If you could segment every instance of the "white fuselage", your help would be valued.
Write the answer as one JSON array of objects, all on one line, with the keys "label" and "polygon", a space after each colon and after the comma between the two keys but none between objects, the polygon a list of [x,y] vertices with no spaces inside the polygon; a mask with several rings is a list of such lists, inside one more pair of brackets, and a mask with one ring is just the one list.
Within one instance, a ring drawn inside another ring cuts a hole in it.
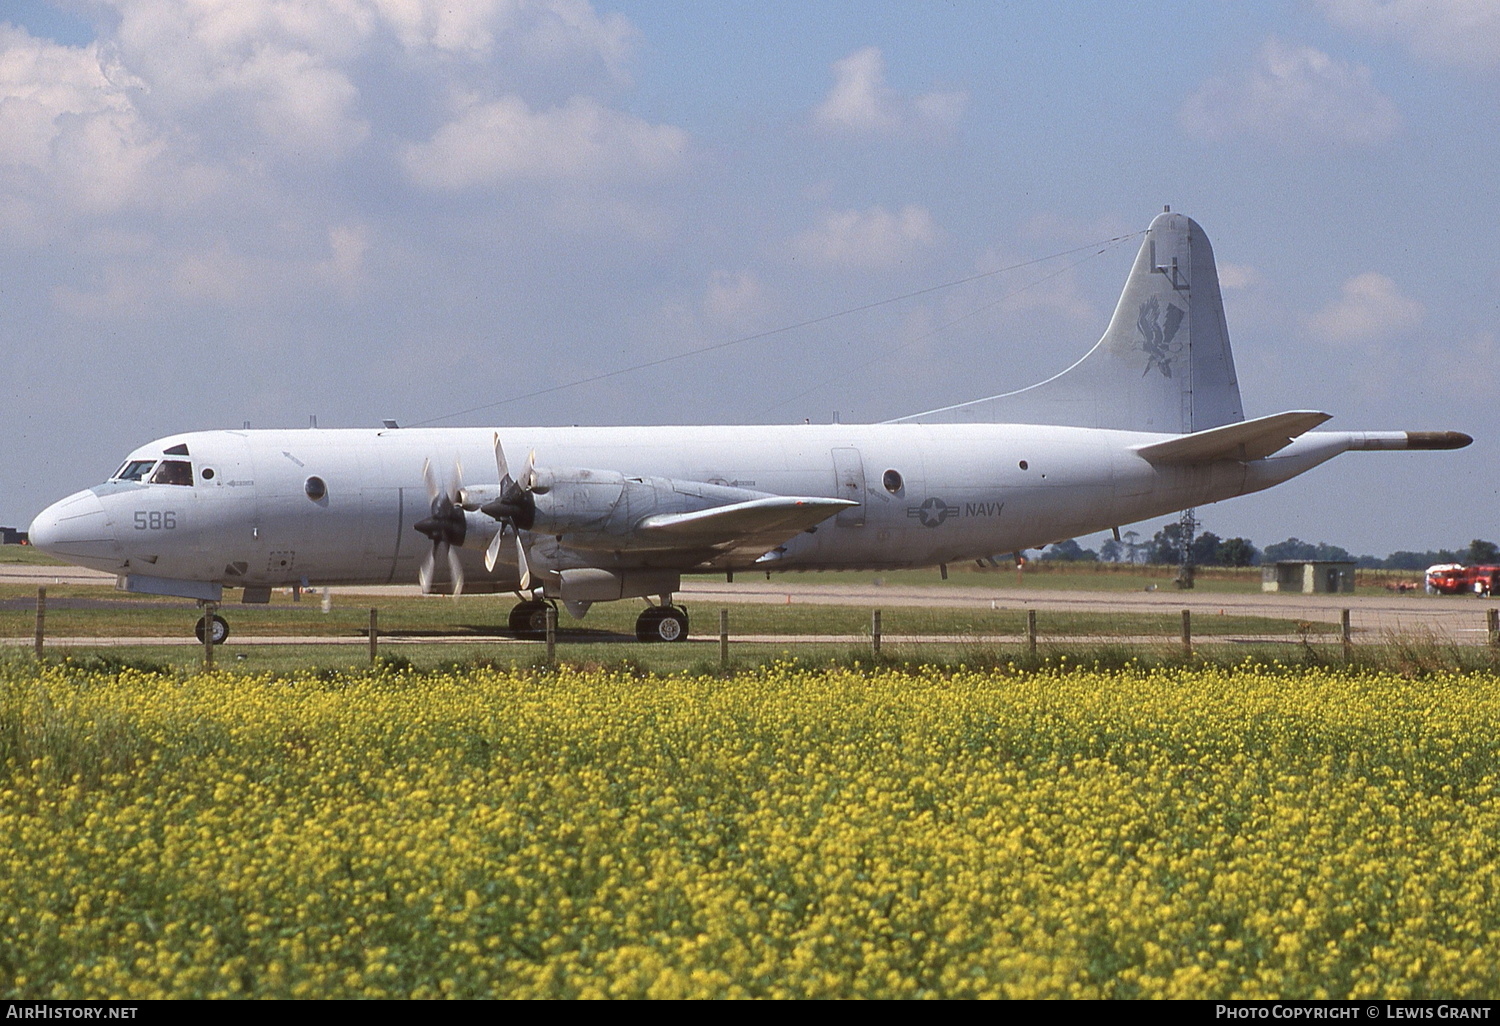
[{"label": "white fuselage", "polygon": [[[785,495],[836,497],[859,503],[757,557],[709,563],[698,557],[572,549],[565,537],[529,533],[526,543],[535,569],[656,567],[681,571],[895,568],[957,562],[1030,548],[1269,487],[1350,448],[1351,436],[1335,433],[1307,434],[1269,460],[1162,466],[1147,461],[1134,450],[1171,435],[1081,428],[993,424],[827,425],[212,431],[171,436],[136,450],[131,459],[156,459],[172,446],[186,446],[193,471],[191,485],[113,480],[62,500],[39,516],[33,528],[38,545],[74,562],[127,575],[238,587],[413,582],[430,541],[412,528],[431,511],[421,468],[462,466],[466,489],[483,499],[499,489],[492,447],[497,433],[508,454],[534,453],[541,466],[594,468]],[[497,528],[465,541],[462,556],[470,590],[513,590],[519,579],[516,560],[507,548],[492,572],[484,569],[483,549]],[[309,497],[308,479],[322,479],[324,495]]]}]

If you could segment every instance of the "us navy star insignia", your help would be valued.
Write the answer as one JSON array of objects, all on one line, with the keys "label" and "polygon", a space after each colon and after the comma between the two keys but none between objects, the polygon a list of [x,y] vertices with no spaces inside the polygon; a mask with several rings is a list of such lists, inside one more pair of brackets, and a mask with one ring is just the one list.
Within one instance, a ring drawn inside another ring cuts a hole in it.
[{"label": "us navy star insignia", "polygon": [[907,507],[907,518],[915,518],[920,520],[923,527],[938,527],[950,517],[959,515],[960,511],[959,507],[947,504],[945,500],[934,496],[927,499],[918,506]]}]

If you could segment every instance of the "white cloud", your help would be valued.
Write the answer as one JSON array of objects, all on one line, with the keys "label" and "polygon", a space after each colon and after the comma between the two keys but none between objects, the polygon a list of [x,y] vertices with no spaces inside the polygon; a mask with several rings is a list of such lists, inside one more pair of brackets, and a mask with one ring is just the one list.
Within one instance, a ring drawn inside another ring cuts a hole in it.
[{"label": "white cloud", "polygon": [[894,213],[883,207],[875,207],[865,211],[829,212],[816,226],[792,239],[793,250],[805,258],[821,264],[875,269],[892,267],[933,246],[939,237],[936,225],[926,209],[909,205]]},{"label": "white cloud", "polygon": [[1338,297],[1308,319],[1307,326],[1312,333],[1339,344],[1360,344],[1393,337],[1411,329],[1420,323],[1425,310],[1421,303],[1402,294],[1393,280],[1377,272],[1367,272],[1344,281]]},{"label": "white cloud", "polygon": [[835,85],[813,114],[814,123],[828,129],[859,134],[887,134],[905,131],[942,131],[954,125],[961,115],[968,96],[961,92],[931,92],[907,99],[888,87],[885,81],[885,62],[881,50],[869,46],[833,63]]},{"label": "white cloud", "polygon": [[712,275],[702,303],[703,316],[711,324],[741,326],[752,323],[766,305],[765,289],[753,273],[743,271],[735,273],[717,269]]},{"label": "white cloud", "polygon": [[[220,125],[239,123],[237,132],[224,132],[253,148],[262,141],[296,160],[340,158],[365,138],[370,127],[354,112],[359,95],[346,66],[357,58],[376,25],[373,9],[357,0],[309,0],[297,3],[245,0],[229,3],[185,3],[180,0],[112,0],[120,19],[114,42],[122,61],[139,77],[146,92],[146,106],[168,120],[193,111]],[[257,130],[252,133],[242,130],[246,120]]]},{"label": "white cloud", "polygon": [[97,46],[69,47],[34,38],[22,30],[0,23],[0,165],[25,171],[33,198],[63,199],[65,205],[89,212],[111,211],[150,194],[150,166],[162,156],[166,145],[141,118],[130,97],[136,83],[116,67],[105,67]]},{"label": "white cloud", "polygon": [[184,0],[100,0],[117,12],[119,23],[115,39],[120,55],[149,88],[152,104],[170,118],[197,111],[205,121],[219,125],[238,116],[256,129],[246,149],[262,140],[294,160],[342,158],[367,138],[372,128],[361,112],[358,79],[385,42],[394,39],[404,72],[429,65],[436,54],[446,74],[489,75],[488,64],[577,66],[581,58],[597,60],[619,75],[634,38],[634,29],[622,15],[599,16],[585,0],[302,0],[239,0],[207,3]]},{"label": "white cloud", "polygon": [[468,0],[459,4],[448,0],[374,0],[374,5],[405,48],[413,51],[426,49],[474,59],[487,59],[509,39],[533,59],[574,60],[581,55],[595,56],[618,73],[633,45],[638,32],[622,14],[599,15],[585,0]]},{"label": "white cloud", "polygon": [[1439,63],[1484,68],[1500,67],[1500,5],[1491,0],[1318,0],[1330,21],[1341,27],[1400,42],[1420,57]]},{"label": "white cloud", "polygon": [[1229,263],[1217,263],[1217,269],[1220,286],[1225,291],[1245,290],[1254,288],[1264,283],[1265,277],[1255,266]]},{"label": "white cloud", "polygon": [[1212,78],[1189,97],[1179,112],[1179,122],[1187,134],[1210,142],[1243,137],[1285,145],[1332,143],[1353,146],[1373,146],[1387,141],[1400,130],[1402,121],[1395,104],[1375,87],[1369,68],[1341,61],[1312,47],[1287,45],[1274,38],[1265,42],[1250,69],[1237,75]]},{"label": "white cloud", "polygon": [[[990,247],[975,261],[975,274],[995,274],[993,284],[984,287],[980,295],[990,294],[994,310],[1015,324],[1012,315],[1029,312],[1041,315],[1039,319],[1030,320],[1021,334],[1033,334],[1038,324],[1046,322],[1052,334],[1088,331],[1101,326],[1102,316],[1082,293],[1077,277],[1073,270],[1052,262],[1037,266],[1029,266],[1031,258],[1021,256],[1013,251]],[[975,298],[956,293],[950,301],[952,315],[956,316],[974,310]],[[1047,220],[1045,216],[1033,220],[1033,227]],[[1013,272],[996,274],[1008,268],[1016,268]]]},{"label": "white cloud", "polygon": [[655,175],[671,170],[684,158],[688,144],[687,134],[672,126],[652,125],[639,118],[604,107],[588,97],[575,97],[563,106],[535,112],[520,97],[510,96],[489,103],[474,103],[437,131],[427,143],[409,145],[402,159],[412,181],[429,189],[454,190],[516,179],[545,180],[556,178],[613,179]]}]

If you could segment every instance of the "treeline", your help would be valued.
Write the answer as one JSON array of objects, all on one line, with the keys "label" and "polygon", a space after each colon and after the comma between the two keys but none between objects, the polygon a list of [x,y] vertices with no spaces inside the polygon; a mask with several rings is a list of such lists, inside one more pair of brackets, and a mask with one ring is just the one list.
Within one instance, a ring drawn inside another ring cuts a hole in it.
[{"label": "treeline", "polygon": [[[1466,549],[1417,551],[1401,550],[1382,558],[1369,555],[1354,555],[1344,548],[1324,542],[1310,543],[1294,537],[1258,549],[1249,539],[1238,537],[1222,539],[1211,531],[1194,535],[1191,544],[1192,562],[1198,566],[1243,567],[1288,560],[1353,561],[1361,568],[1381,569],[1420,570],[1439,563],[1500,564],[1500,546],[1489,541],[1474,538]],[[1166,525],[1147,541],[1136,531],[1123,532],[1120,539],[1108,539],[1098,551],[1082,548],[1075,539],[1053,544],[1043,552],[1041,559],[1051,561],[1100,561],[1104,562],[1170,565],[1181,562],[1181,527],[1175,522]]]}]

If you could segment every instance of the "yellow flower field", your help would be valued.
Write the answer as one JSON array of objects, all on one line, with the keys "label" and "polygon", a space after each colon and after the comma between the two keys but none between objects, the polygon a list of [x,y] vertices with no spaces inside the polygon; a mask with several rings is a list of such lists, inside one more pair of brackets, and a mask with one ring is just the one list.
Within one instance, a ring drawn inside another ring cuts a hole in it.
[{"label": "yellow flower field", "polygon": [[96,672],[12,662],[0,668],[0,984],[7,997],[705,997],[709,996],[1494,997],[1499,993],[1500,677],[1486,673],[1428,677],[1264,667],[1022,673],[769,668],[724,679],[601,671],[419,673],[389,668],[301,678]]}]

